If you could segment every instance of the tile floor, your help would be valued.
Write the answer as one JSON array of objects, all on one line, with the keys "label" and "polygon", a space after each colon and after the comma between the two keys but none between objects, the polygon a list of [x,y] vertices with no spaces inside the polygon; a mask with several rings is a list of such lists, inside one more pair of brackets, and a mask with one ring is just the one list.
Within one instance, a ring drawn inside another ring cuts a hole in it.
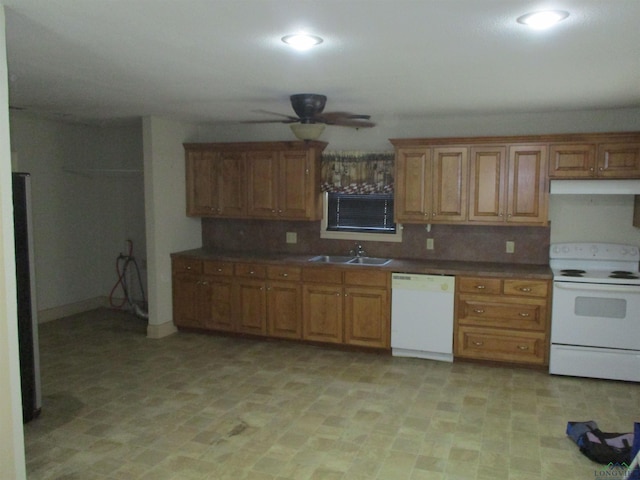
[{"label": "tile floor", "polygon": [[452,364],[358,352],[349,352],[298,344],[181,333],[156,341],[145,338],[145,322],[125,314],[104,309],[41,325],[43,408],[41,416],[25,426],[28,479],[243,479],[454,480],[585,480],[602,477],[605,468],[586,459],[564,434],[567,420],[596,420],[604,431],[632,431],[634,421],[640,420],[640,384],[550,376],[544,372],[464,363]]}]

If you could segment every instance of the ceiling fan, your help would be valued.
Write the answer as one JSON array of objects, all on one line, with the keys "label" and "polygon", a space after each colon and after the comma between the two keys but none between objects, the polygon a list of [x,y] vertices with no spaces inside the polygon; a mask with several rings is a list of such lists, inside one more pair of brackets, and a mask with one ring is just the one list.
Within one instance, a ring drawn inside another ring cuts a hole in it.
[{"label": "ceiling fan", "polygon": [[324,129],[325,125],[343,126],[355,128],[369,128],[375,126],[375,123],[369,121],[370,115],[355,114],[348,112],[323,112],[327,99],[325,95],[302,93],[304,94],[295,94],[290,96],[291,105],[294,111],[297,116],[288,115],[262,110],[257,111],[284,118],[280,120],[260,120],[245,122],[248,123],[281,123],[290,124],[290,127],[295,135],[302,140],[313,140],[319,137]]}]

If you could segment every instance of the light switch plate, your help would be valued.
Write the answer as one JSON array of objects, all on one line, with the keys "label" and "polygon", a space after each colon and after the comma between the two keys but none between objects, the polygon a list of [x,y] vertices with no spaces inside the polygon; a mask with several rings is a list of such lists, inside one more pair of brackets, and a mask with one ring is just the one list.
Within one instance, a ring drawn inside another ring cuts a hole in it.
[{"label": "light switch plate", "polygon": [[289,244],[296,244],[297,242],[297,233],[295,232],[286,232],[286,243]]},{"label": "light switch plate", "polygon": [[515,242],[513,241],[506,241],[506,253],[514,253],[515,251]]},{"label": "light switch plate", "polygon": [[427,250],[433,250],[434,248],[434,239],[432,238],[427,238],[426,245]]}]

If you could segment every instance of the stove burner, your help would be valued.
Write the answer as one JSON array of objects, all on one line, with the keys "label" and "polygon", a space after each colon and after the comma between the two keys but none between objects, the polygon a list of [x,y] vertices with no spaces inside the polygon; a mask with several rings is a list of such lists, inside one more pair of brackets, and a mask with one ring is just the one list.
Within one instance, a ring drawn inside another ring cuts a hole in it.
[{"label": "stove burner", "polygon": [[583,277],[586,272],[584,270],[574,269],[564,269],[560,272],[562,276],[571,277]]}]

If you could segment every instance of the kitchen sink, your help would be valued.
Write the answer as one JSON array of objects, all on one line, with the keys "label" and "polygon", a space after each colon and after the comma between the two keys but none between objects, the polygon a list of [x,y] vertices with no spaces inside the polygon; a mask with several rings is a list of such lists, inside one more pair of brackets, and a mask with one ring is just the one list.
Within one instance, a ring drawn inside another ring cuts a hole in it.
[{"label": "kitchen sink", "polygon": [[367,265],[379,265],[377,266],[385,265],[391,262],[391,259],[371,257],[356,257],[346,263],[350,264]]},{"label": "kitchen sink", "polygon": [[355,258],[352,256],[327,255],[319,255],[321,256],[316,256],[309,259],[309,262],[318,263],[332,263],[345,264],[349,262]]},{"label": "kitchen sink", "polygon": [[346,264],[347,265],[375,265],[380,266],[388,264],[392,259],[369,257],[358,257],[334,255],[320,255],[311,258],[308,262],[317,263]]}]

